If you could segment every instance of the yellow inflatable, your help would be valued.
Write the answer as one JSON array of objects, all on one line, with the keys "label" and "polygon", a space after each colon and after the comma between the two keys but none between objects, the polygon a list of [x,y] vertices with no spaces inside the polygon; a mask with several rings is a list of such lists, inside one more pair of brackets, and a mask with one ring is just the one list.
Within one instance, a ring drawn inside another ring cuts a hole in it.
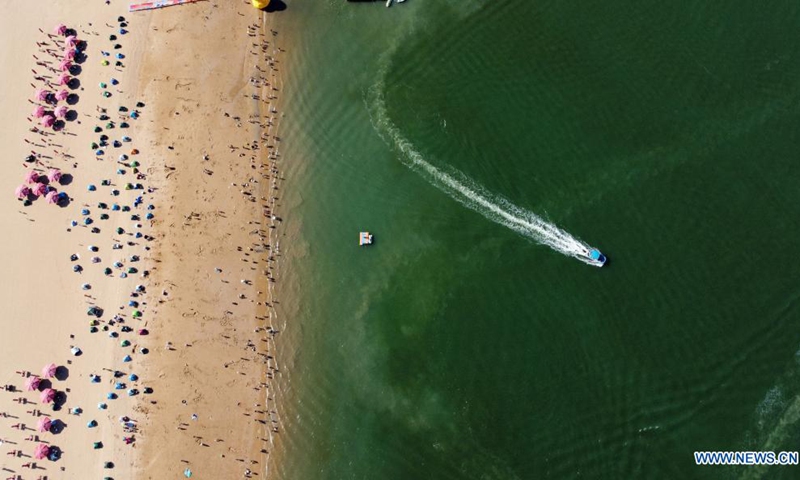
[{"label": "yellow inflatable", "polygon": [[254,8],[261,9],[265,8],[269,5],[270,1],[271,0],[251,0]]}]

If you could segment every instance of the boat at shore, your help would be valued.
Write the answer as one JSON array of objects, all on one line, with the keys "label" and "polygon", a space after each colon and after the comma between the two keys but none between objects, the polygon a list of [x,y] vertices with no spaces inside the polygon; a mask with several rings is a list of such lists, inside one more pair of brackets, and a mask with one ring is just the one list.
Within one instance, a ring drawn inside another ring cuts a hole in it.
[{"label": "boat at shore", "polygon": [[585,249],[584,254],[585,258],[589,264],[594,266],[601,267],[606,263],[607,259],[605,255],[604,255],[597,249],[591,248],[593,249]]}]

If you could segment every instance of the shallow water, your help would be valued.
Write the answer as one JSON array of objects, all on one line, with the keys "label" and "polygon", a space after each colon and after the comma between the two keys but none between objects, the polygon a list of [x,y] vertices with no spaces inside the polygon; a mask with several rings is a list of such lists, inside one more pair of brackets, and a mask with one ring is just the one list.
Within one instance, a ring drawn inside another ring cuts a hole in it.
[{"label": "shallow water", "polygon": [[[282,15],[296,42],[290,54],[285,151],[291,185],[292,227],[298,230],[291,276],[300,294],[300,311],[286,329],[299,346],[284,377],[293,403],[284,407],[281,477],[297,479],[521,478],[794,478],[791,466],[760,470],[694,466],[694,450],[796,450],[799,334],[795,251],[799,251],[800,175],[797,134],[800,124],[799,7],[785,0],[766,8],[750,2],[540,2],[410,1],[387,10],[378,3],[293,2]],[[514,215],[533,215],[604,251],[611,260],[603,269],[590,267],[493,216],[485,203],[466,200],[414,161],[416,157]],[[370,249],[357,247],[358,231],[371,230],[377,241]]]}]

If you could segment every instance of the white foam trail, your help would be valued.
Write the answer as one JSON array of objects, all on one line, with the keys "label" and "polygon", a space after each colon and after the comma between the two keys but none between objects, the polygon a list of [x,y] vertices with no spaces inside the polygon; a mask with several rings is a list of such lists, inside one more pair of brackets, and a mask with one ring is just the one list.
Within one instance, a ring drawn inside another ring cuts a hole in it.
[{"label": "white foam trail", "polygon": [[433,185],[446,193],[463,205],[479,213],[485,217],[537,242],[548,246],[561,253],[591,264],[586,255],[592,247],[553,224],[546,221],[534,213],[519,207],[502,197],[494,194],[456,170],[451,168],[445,172],[426,161],[420,153],[414,149],[413,144],[401,134],[399,130],[389,119],[383,96],[383,74],[381,80],[371,89],[369,106],[371,111],[373,123],[384,139],[388,139],[402,153],[401,161],[410,168],[419,173]]}]

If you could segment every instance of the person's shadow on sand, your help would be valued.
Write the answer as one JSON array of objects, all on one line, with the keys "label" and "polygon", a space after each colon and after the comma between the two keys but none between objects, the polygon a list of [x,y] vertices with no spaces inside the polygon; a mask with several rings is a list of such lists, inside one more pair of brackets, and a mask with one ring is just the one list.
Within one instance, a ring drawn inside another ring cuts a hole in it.
[{"label": "person's shadow on sand", "polygon": [[284,11],[287,7],[286,3],[281,0],[271,0],[269,4],[262,10],[269,13]]}]

